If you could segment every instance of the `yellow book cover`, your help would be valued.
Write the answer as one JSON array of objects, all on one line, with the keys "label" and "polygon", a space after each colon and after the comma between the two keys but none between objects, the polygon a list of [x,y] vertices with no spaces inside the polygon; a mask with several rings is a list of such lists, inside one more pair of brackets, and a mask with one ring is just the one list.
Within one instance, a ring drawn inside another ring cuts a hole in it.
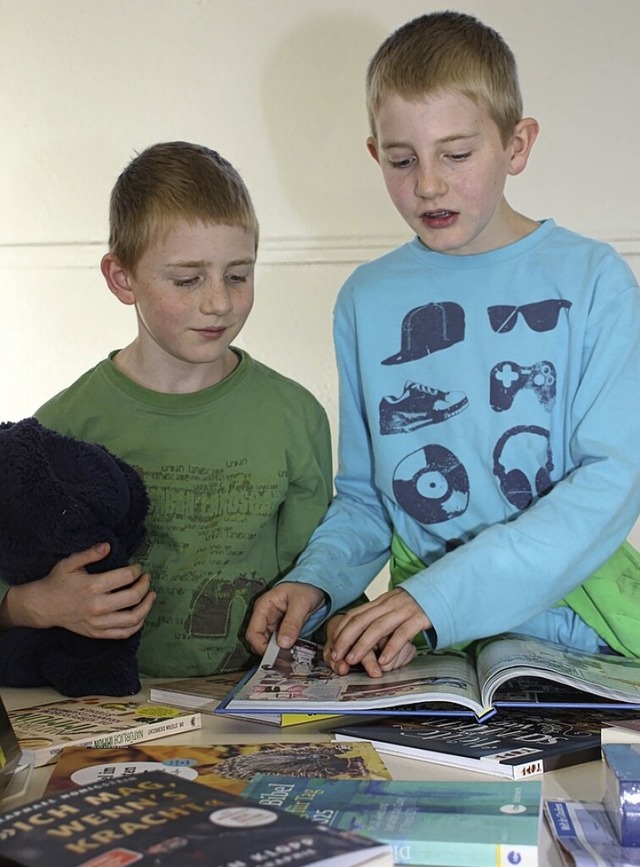
[{"label": "yellow book cover", "polygon": [[298,742],[286,743],[232,744],[210,746],[166,745],[143,744],[122,749],[95,749],[69,746],[62,751],[52,772],[45,795],[75,788],[102,780],[159,770],[233,793],[240,793],[256,773],[275,773],[301,777],[322,777],[328,779],[342,779],[355,778],[380,780],[391,778],[386,765],[373,746],[365,743]]}]

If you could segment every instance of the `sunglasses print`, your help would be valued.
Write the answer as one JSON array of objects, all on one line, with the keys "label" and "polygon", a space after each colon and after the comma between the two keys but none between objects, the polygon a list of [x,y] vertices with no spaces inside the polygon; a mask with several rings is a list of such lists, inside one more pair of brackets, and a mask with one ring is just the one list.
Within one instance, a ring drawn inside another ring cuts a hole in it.
[{"label": "sunglasses print", "polygon": [[549,299],[519,306],[511,305],[497,305],[488,307],[487,310],[492,330],[497,333],[510,332],[514,327],[520,313],[523,317],[526,323],[533,331],[542,332],[553,330],[557,325],[561,309],[568,309],[572,306],[572,302],[562,299]]}]

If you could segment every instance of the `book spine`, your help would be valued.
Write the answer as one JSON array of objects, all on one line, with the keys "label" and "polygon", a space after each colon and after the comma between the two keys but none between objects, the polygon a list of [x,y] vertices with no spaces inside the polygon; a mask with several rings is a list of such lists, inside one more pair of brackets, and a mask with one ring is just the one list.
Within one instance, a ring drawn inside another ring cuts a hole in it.
[{"label": "book spine", "polygon": [[23,750],[25,760],[37,767],[54,762],[64,747],[80,746],[92,748],[113,748],[121,746],[130,746],[136,743],[172,735],[183,731],[199,729],[202,725],[201,713],[197,712],[180,718],[170,718],[161,722],[136,725],[129,728],[105,734],[96,735],[85,739],[81,738],[40,748]]},{"label": "book spine", "polygon": [[437,841],[388,841],[393,849],[395,865],[446,865],[452,867],[510,867],[516,864],[520,867],[538,867],[538,846],[512,844],[508,845],[497,844],[464,842],[451,840]]}]

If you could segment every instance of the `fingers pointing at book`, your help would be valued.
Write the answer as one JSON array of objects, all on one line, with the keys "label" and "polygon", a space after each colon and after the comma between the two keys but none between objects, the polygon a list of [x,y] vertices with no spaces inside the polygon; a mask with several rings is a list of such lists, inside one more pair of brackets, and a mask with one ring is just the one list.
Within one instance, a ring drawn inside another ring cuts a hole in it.
[{"label": "fingers pointing at book", "polygon": [[280,647],[289,648],[295,643],[308,617],[322,606],[325,601],[325,595],[323,591],[309,584],[288,582],[283,582],[259,597],[254,606],[253,612],[246,633],[246,639],[255,653],[262,655],[266,650],[270,637],[277,630],[278,634],[277,639]]},{"label": "fingers pointing at book", "polygon": [[328,637],[325,653],[325,660],[336,673],[345,674],[354,665],[361,664],[371,677],[380,677],[382,673],[402,666],[412,659],[416,651],[412,639],[421,632],[431,627],[431,623],[422,609],[406,591],[399,588],[383,594],[373,601],[350,610],[340,617],[332,619],[328,628]]}]

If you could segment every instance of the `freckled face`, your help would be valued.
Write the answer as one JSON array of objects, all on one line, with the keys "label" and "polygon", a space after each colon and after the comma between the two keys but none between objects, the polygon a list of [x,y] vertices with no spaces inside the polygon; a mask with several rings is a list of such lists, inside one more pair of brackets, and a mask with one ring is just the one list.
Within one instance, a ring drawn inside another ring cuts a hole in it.
[{"label": "freckled face", "polygon": [[392,93],[384,99],[376,119],[376,138],[368,141],[369,150],[380,165],[388,192],[399,213],[427,247],[439,252],[462,255],[485,252],[515,241],[510,223],[510,209],[503,196],[506,177],[512,173],[512,149],[503,145],[497,125],[484,110],[467,97],[457,92],[446,92],[413,102]]},{"label": "freckled face", "polygon": [[136,350],[144,356],[146,365],[154,364],[159,372],[164,369],[175,372],[193,365],[205,366],[206,383],[213,384],[224,378],[235,367],[236,357],[229,347],[244,325],[253,305],[254,290],[255,239],[252,233],[240,227],[179,221],[152,243],[141,258],[133,274],[128,274],[129,289],[135,303],[139,326]]}]

